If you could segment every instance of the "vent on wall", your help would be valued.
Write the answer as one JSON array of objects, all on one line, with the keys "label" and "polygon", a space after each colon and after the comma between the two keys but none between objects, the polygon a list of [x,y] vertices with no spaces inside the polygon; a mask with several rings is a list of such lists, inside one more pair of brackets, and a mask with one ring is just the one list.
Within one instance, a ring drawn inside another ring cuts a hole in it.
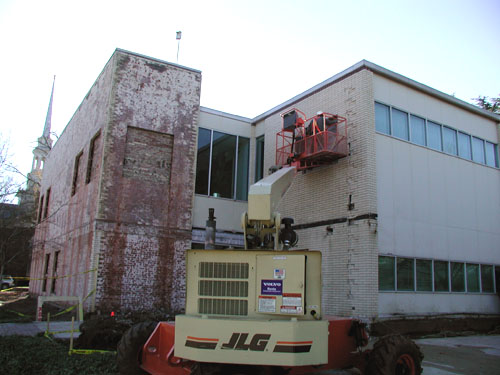
[{"label": "vent on wall", "polygon": [[205,297],[227,297],[225,298],[198,298],[198,313],[203,314],[230,315],[242,315],[244,316],[248,314],[248,285],[249,267],[248,263],[201,262],[200,261],[199,267],[198,295]]}]

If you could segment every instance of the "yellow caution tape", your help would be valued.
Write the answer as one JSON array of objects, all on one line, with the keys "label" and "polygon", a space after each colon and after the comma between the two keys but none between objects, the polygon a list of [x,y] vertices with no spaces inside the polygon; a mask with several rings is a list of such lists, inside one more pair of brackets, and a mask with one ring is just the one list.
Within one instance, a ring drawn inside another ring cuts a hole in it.
[{"label": "yellow caution tape", "polygon": [[74,304],[76,305],[73,305],[62,311],[53,315],[50,316],[55,317],[61,315],[62,315],[75,309],[78,305],[79,304]]},{"label": "yellow caution tape", "polygon": [[96,289],[93,289],[82,301],[82,303],[86,301],[94,292],[95,294]]},{"label": "yellow caution tape", "polygon": [[[76,304],[71,306],[60,312],[53,315],[51,316],[54,317],[58,316],[69,312],[73,310],[77,307],[78,307],[79,303]],[[22,317],[26,317],[33,318],[33,316],[23,314],[12,310],[4,309],[4,311],[7,311],[18,315]],[[93,289],[82,301],[82,304],[97,290]],[[76,332],[80,332],[78,331],[73,331]]]},{"label": "yellow caution tape", "polygon": [[43,280],[48,279],[46,280],[53,279],[57,279],[71,277],[89,273],[97,271],[97,268],[96,268],[94,269],[93,269],[85,271],[78,273],[65,275],[59,276],[49,276],[40,278],[20,277],[12,277],[13,279],[28,280]]},{"label": "yellow caution tape", "polygon": [[73,333],[71,332],[75,333],[80,332],[78,329],[76,330],[72,330],[56,331],[45,331],[45,334],[50,335],[52,335],[62,333]]},{"label": "yellow caution tape", "polygon": [[95,353],[107,354],[108,353],[116,354],[116,351],[97,350],[81,349],[71,349],[73,350],[69,350],[68,355],[77,354],[87,355]]},{"label": "yellow caution tape", "polygon": [[30,315],[26,315],[12,310],[6,309],[3,310],[9,312],[10,312],[18,315],[22,317],[28,317],[32,318],[34,317]]},{"label": "yellow caution tape", "polygon": [[0,290],[0,292],[6,292],[11,290],[15,288],[13,287],[11,288],[9,288]]}]

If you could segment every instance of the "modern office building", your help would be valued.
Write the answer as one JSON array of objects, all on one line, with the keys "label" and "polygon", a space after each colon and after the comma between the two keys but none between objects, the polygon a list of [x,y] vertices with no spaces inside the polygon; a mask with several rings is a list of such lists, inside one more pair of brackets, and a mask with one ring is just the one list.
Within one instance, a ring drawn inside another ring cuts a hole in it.
[{"label": "modern office building", "polygon": [[499,313],[500,300],[496,294],[500,265],[500,175],[498,149],[500,134],[500,117],[369,62],[363,61],[252,119],[199,106],[201,72],[117,49],[48,156],[42,181],[43,214],[39,216],[31,273],[47,279],[30,283],[32,293],[86,296],[86,309],[121,310],[165,309],[174,312],[182,310],[184,299],[184,249],[202,247],[209,208],[214,208],[217,221],[216,245],[222,247],[243,247],[241,216],[247,209],[248,186],[265,176],[269,167],[276,163],[276,134],[282,129],[282,114],[294,107],[310,117],[321,111],[347,118],[347,155],[329,163],[297,174],[278,207],[282,215],[293,217],[299,238],[297,247],[322,250],[323,308],[326,313],[367,317],[394,314],[473,313]]}]

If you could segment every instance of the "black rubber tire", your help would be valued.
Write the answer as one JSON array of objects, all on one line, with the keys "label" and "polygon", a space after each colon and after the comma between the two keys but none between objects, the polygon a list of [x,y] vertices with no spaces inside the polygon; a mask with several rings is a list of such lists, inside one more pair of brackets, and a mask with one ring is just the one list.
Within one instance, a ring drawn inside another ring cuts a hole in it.
[{"label": "black rubber tire", "polygon": [[8,289],[9,285],[10,284],[1,284],[0,290]]},{"label": "black rubber tire", "polygon": [[126,331],[123,335],[117,346],[117,366],[120,374],[125,375],[137,375],[148,374],[140,368],[140,356],[143,346],[154,330],[157,326],[157,322],[142,322],[137,324],[136,324]]},{"label": "black rubber tire", "polygon": [[423,359],[423,355],[417,345],[411,340],[400,335],[389,335],[382,338],[376,342],[368,358],[367,375],[418,375],[422,373],[421,363]]}]

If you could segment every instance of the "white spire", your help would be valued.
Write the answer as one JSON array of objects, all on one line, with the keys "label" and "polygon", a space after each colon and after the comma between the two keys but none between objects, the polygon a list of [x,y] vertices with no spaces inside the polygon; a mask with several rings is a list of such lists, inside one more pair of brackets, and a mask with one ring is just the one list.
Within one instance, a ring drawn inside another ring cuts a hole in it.
[{"label": "white spire", "polygon": [[[52,107],[54,88],[55,82],[55,78],[56,76],[54,74],[53,84],[50,98],[49,105],[46,118],[43,133],[41,137],[45,139],[47,143],[49,143],[50,137],[51,127]],[[50,143],[52,143],[51,140]]]}]

